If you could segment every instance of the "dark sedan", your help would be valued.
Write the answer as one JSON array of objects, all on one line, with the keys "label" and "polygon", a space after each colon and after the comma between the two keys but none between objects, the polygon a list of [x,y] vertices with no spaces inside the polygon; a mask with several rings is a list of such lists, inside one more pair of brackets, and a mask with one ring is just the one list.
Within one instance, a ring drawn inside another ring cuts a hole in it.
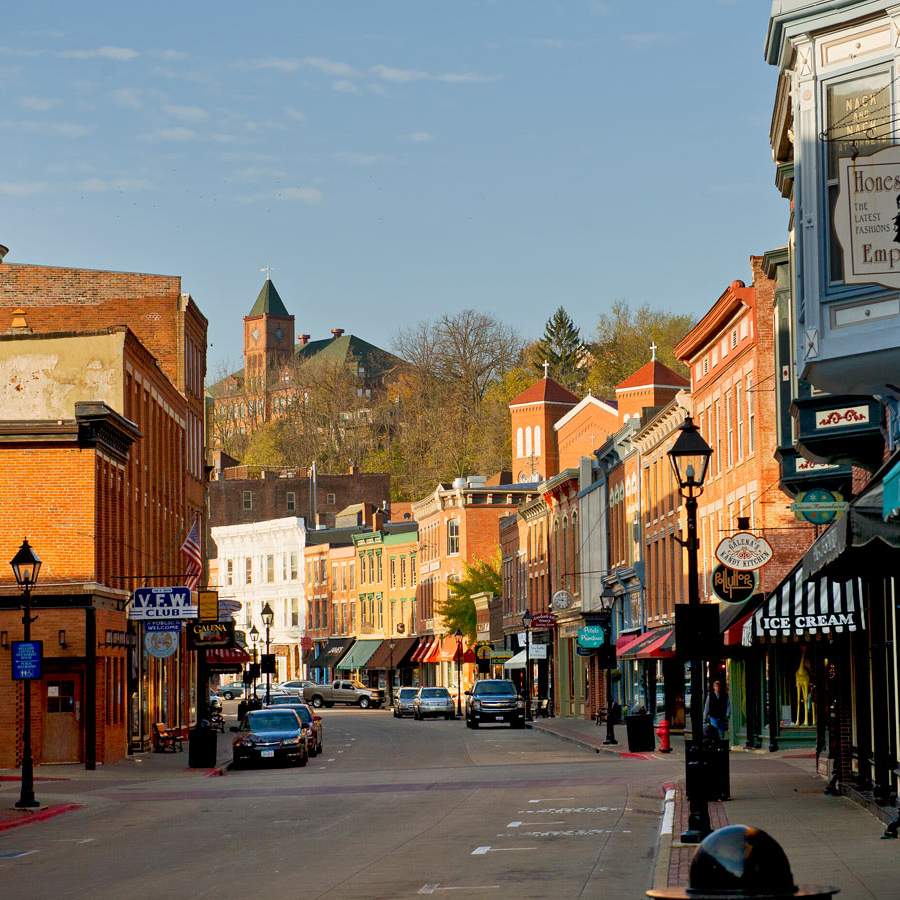
[{"label": "dark sedan", "polygon": [[306,766],[309,756],[309,747],[307,734],[300,716],[292,709],[267,708],[248,712],[239,727],[231,727],[237,734],[233,743],[233,765],[237,767],[246,763],[289,763]]},{"label": "dark sedan", "polygon": [[297,713],[308,732],[309,756],[316,756],[321,753],[323,748],[324,728],[321,716],[315,712],[303,701],[295,697],[285,697],[274,700],[267,708],[274,709],[292,709]]}]

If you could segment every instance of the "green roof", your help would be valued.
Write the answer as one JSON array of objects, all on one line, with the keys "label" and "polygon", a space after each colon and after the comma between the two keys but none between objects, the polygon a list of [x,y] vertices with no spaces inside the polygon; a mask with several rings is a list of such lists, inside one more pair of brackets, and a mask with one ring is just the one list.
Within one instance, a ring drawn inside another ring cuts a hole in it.
[{"label": "green roof", "polygon": [[353,359],[366,370],[366,375],[370,377],[382,375],[403,362],[398,357],[354,335],[350,334],[323,340],[312,341],[296,348],[296,357],[301,360],[310,360],[314,358],[318,361],[348,363]]},{"label": "green roof", "polygon": [[250,312],[249,317],[268,315],[288,318],[290,316],[272,281],[267,277]]}]

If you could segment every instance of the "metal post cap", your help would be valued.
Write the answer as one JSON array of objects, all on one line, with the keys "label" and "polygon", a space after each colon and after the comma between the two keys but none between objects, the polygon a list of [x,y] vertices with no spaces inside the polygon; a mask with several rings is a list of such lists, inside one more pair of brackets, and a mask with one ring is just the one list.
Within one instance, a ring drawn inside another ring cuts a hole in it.
[{"label": "metal post cap", "polygon": [[648,897],[669,900],[743,900],[748,897],[757,900],[826,900],[840,890],[834,887],[798,886],[794,883],[789,861],[782,847],[767,833],[757,828],[743,825],[732,825],[714,831],[701,842],[691,863],[688,887],[646,891]]}]

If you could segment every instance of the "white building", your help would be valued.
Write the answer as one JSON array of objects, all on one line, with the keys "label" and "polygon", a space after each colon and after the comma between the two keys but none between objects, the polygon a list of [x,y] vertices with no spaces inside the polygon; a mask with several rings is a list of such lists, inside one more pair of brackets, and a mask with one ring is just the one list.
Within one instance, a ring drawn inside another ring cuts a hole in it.
[{"label": "white building", "polygon": [[272,681],[303,677],[301,663],[301,645],[306,617],[304,550],[306,536],[305,521],[299,517],[289,517],[254,523],[215,527],[210,530],[218,550],[217,562],[220,598],[237,600],[243,609],[234,615],[238,627],[249,631],[254,624],[260,635],[258,647],[259,653],[265,652],[266,629],[261,617],[262,608],[267,602],[275,614],[270,634],[270,651],[277,656],[277,675]]}]

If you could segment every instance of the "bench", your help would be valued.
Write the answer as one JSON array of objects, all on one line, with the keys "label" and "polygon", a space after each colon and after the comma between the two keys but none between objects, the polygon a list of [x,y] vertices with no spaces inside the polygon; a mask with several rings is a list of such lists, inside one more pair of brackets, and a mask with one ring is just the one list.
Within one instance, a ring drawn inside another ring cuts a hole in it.
[{"label": "bench", "polygon": [[153,727],[153,734],[154,752],[179,752],[183,751],[183,739],[180,730],[171,729],[164,723],[155,723]]}]

